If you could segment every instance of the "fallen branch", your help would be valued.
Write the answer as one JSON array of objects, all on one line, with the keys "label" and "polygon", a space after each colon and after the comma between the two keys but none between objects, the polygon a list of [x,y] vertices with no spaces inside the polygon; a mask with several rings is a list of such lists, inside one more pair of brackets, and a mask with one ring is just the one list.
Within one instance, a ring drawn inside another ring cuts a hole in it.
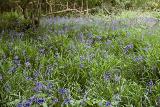
[{"label": "fallen branch", "polygon": [[67,10],[63,10],[50,13],[44,15],[44,14],[41,16],[48,16],[49,15],[62,13],[67,12],[74,11],[78,13],[82,14],[82,12],[76,9],[65,9]]},{"label": "fallen branch", "polygon": [[54,12],[43,15],[45,14],[42,14],[43,17],[46,16],[50,15],[63,13],[66,12],[74,12],[72,11],[79,13],[80,14],[84,14],[84,12],[88,12],[92,10],[95,10],[97,8],[92,8],[90,9],[85,10],[81,11],[80,11],[77,9],[68,9]]}]

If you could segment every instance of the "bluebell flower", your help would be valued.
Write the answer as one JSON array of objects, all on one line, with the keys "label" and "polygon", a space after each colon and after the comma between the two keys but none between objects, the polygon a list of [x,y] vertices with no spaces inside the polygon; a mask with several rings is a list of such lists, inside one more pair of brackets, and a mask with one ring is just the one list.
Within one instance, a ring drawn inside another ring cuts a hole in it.
[{"label": "bluebell flower", "polygon": [[14,56],[14,60],[19,60],[19,58],[16,54],[16,56]]},{"label": "bluebell flower", "polygon": [[80,60],[82,63],[85,59],[85,57],[81,56],[80,55]]},{"label": "bluebell flower", "polygon": [[64,99],[64,104],[70,104],[70,100],[71,101],[69,98],[65,98],[67,99]]},{"label": "bluebell flower", "polygon": [[106,44],[109,45],[111,45],[112,41],[111,40],[107,40]]},{"label": "bluebell flower", "polygon": [[152,89],[150,88],[148,90],[147,88],[145,92],[148,96],[148,94],[152,94]]},{"label": "bluebell flower", "polygon": [[44,103],[45,101],[45,99],[43,98],[37,98],[36,101],[36,103],[40,104],[40,105]]},{"label": "bluebell flower", "polygon": [[101,40],[102,38],[102,36],[96,36],[97,40]]},{"label": "bluebell flower", "polygon": [[60,88],[59,91],[59,93],[63,95],[67,93],[68,92],[66,88]]},{"label": "bluebell flower", "polygon": [[139,56],[135,58],[134,57],[133,61],[138,62],[142,61],[144,58],[143,56]]},{"label": "bluebell flower", "polygon": [[51,75],[51,71],[52,71],[50,67],[47,67],[45,74],[46,77]]},{"label": "bluebell flower", "polygon": [[36,101],[36,96],[34,95],[27,100],[31,102],[32,102]]},{"label": "bluebell flower", "polygon": [[64,32],[67,32],[68,31],[68,27],[64,25],[63,28]]},{"label": "bluebell flower", "polygon": [[98,106],[102,107],[104,105],[102,104],[104,103],[100,102],[99,101]]},{"label": "bluebell flower", "polygon": [[109,73],[105,73],[104,76],[104,80],[108,81],[109,79],[110,81],[111,75],[110,73]]},{"label": "bluebell flower", "polygon": [[94,40],[92,39],[88,39],[87,41],[86,39],[86,44],[89,45],[93,44]]},{"label": "bluebell flower", "polygon": [[17,107],[24,107],[22,102],[21,102],[17,104]]},{"label": "bluebell flower", "polygon": [[13,66],[9,69],[9,73],[15,73],[17,69],[17,67]]},{"label": "bluebell flower", "polygon": [[114,77],[115,82],[119,82],[121,78],[121,76],[117,75],[115,75],[115,79]]},{"label": "bluebell flower", "polygon": [[117,93],[115,95],[114,93],[113,100],[116,101],[120,101],[121,100],[121,96]]},{"label": "bluebell flower", "polygon": [[83,69],[84,68],[84,64],[81,63],[80,65],[80,69]]},{"label": "bluebell flower", "polygon": [[134,48],[134,45],[132,44],[130,44],[124,47],[124,51],[126,54],[129,50]]},{"label": "bluebell flower", "polygon": [[79,36],[80,42],[84,42],[84,36],[82,32],[80,32]]},{"label": "bluebell flower", "polygon": [[62,30],[58,30],[57,35],[62,35]]},{"label": "bluebell flower", "polygon": [[27,101],[23,103],[23,107],[31,107],[32,103],[30,100],[27,100]]},{"label": "bluebell flower", "polygon": [[39,71],[35,71],[33,75],[34,75],[34,79],[38,78],[39,74],[40,74]]},{"label": "bluebell flower", "polygon": [[111,106],[111,102],[107,101],[105,104],[106,107]]},{"label": "bluebell flower", "polygon": [[127,38],[128,37],[132,34],[128,31],[126,33]]},{"label": "bluebell flower", "polygon": [[150,87],[152,87],[154,84],[152,80],[151,80],[146,84]]},{"label": "bluebell flower", "polygon": [[39,50],[40,54],[45,54],[45,48],[42,48]]},{"label": "bluebell flower", "polygon": [[32,80],[33,78],[26,76],[25,75],[25,79],[28,81]]},{"label": "bluebell flower", "polygon": [[15,56],[14,56],[13,60],[14,64],[19,65],[20,65],[20,59],[17,55]]},{"label": "bluebell flower", "polygon": [[28,60],[27,62],[26,60],[25,65],[27,68],[31,66],[30,62]]},{"label": "bluebell flower", "polygon": [[36,81],[36,85],[34,89],[33,90],[37,92],[42,91],[40,90],[46,89],[46,87],[43,83],[37,82]]},{"label": "bluebell flower", "polygon": [[57,51],[54,55],[54,58],[58,58],[59,57],[59,53]]},{"label": "bluebell flower", "polygon": [[91,33],[89,33],[87,34],[88,38],[92,38],[93,36],[93,34]]},{"label": "bluebell flower", "polygon": [[112,28],[113,32],[115,30],[117,30],[117,26],[113,25],[112,24]]},{"label": "bluebell flower", "polygon": [[54,103],[56,103],[60,101],[56,98],[53,98],[52,101]]}]

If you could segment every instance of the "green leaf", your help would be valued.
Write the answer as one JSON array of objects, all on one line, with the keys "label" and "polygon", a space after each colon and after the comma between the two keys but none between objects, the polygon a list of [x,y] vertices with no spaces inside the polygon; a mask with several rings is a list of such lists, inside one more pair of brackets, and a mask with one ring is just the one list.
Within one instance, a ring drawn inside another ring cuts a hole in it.
[{"label": "green leaf", "polygon": [[11,102],[8,102],[7,105],[17,105],[20,101],[20,99],[17,99]]},{"label": "green leaf", "polygon": [[48,103],[43,103],[43,107],[48,107],[47,104]]}]

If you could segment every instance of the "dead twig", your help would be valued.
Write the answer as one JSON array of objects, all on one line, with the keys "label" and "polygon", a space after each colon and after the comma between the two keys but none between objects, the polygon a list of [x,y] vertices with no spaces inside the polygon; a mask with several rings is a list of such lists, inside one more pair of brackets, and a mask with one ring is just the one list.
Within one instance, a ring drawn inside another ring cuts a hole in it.
[{"label": "dead twig", "polygon": [[70,11],[72,12],[73,11],[81,14],[82,12],[76,9],[65,9],[67,10],[63,10],[50,13],[44,15],[44,14],[41,16],[46,16],[56,14],[67,12],[71,12]]},{"label": "dead twig", "polygon": [[63,13],[68,12],[76,12],[80,14],[85,14],[83,13],[87,12],[97,9],[95,8],[90,8],[92,9],[83,10],[82,12],[77,9],[68,9],[54,12],[43,15],[45,14],[42,14],[43,17],[46,16],[50,15]]}]

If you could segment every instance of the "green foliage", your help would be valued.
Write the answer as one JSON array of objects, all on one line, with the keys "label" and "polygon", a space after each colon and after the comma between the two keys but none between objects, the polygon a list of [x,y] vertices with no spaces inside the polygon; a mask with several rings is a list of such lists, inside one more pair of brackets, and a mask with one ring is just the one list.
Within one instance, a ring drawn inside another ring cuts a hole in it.
[{"label": "green foliage", "polygon": [[[160,89],[160,72],[159,74],[160,66],[160,47],[159,43],[160,39],[159,35],[160,33],[160,29],[159,25],[153,25],[154,28],[147,25],[157,21],[155,13],[149,15],[138,17],[137,12],[126,11],[118,16],[100,18],[95,16],[90,17],[70,18],[58,17],[41,19],[41,27],[33,31],[29,30],[25,32],[19,32],[10,29],[6,27],[9,31],[1,33],[0,44],[0,98],[0,105],[5,106],[16,106],[20,103],[26,104],[27,102],[32,100],[32,106],[54,106],[59,107],[63,106],[82,107],[104,107],[107,105],[118,106],[124,106],[147,107],[159,105]],[[25,25],[29,23],[29,21],[25,20],[16,13],[5,14],[1,16],[2,22],[8,23],[3,19],[7,19],[11,23],[17,20]],[[40,98],[44,98],[46,101],[39,105],[36,101]],[[23,36],[19,38],[19,33]],[[69,104],[67,98],[69,98]]]},{"label": "green foliage", "polygon": [[1,23],[0,27],[1,31],[4,30],[16,30],[18,32],[24,31],[29,29],[33,27],[32,21],[29,19],[24,19],[23,15],[19,14],[16,12],[7,12],[9,13],[5,13],[1,14],[0,19],[0,23]]}]

